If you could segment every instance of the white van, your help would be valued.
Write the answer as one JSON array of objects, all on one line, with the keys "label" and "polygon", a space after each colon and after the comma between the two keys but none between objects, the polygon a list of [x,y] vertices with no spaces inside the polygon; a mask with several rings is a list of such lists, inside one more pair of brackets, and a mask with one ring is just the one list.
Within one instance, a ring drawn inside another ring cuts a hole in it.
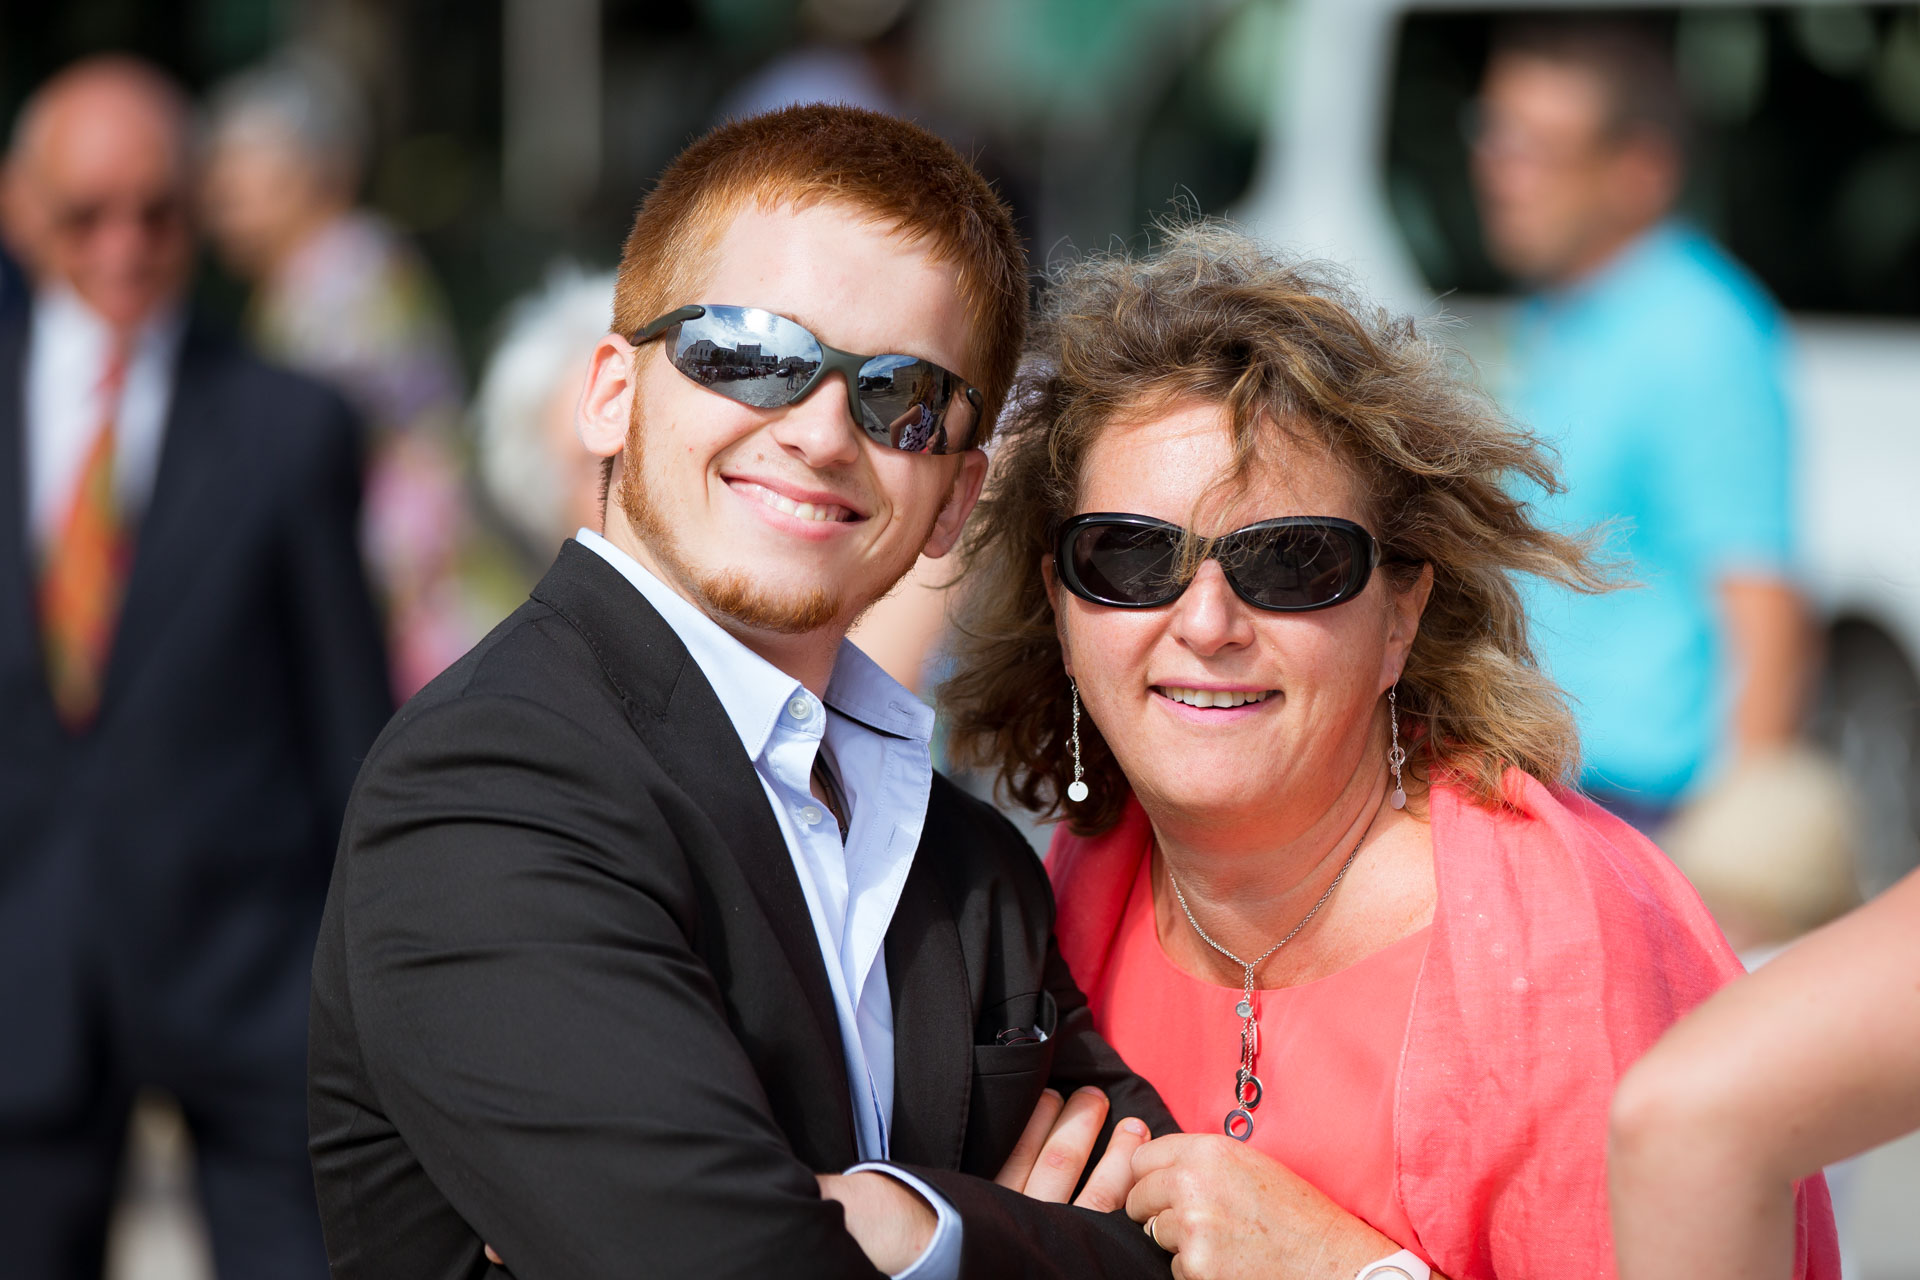
[{"label": "white van", "polygon": [[[1874,893],[1920,859],[1920,451],[1920,4],[1803,4],[1614,4],[1672,24],[1680,65],[1703,116],[1688,210],[1764,281],[1790,313],[1798,342],[1800,523],[1806,588],[1819,606],[1826,635],[1826,678],[1815,730],[1840,754],[1870,804],[1861,887]],[[1439,306],[1467,320],[1460,337],[1497,386],[1500,329],[1512,301],[1481,250],[1468,181],[1463,119],[1494,26],[1505,18],[1575,6],[1392,0],[1254,0],[1184,74],[1197,82],[1217,67],[1248,66],[1247,40],[1260,41],[1264,102],[1254,128],[1242,131],[1244,190],[1228,211],[1256,234],[1351,266],[1370,290],[1416,311]],[[1233,146],[1232,129],[1188,123],[1180,161],[1206,171],[1198,148]],[[1155,136],[1181,137],[1150,119],[1142,152],[1150,165]],[[1192,94],[1167,99],[1190,114]]]}]

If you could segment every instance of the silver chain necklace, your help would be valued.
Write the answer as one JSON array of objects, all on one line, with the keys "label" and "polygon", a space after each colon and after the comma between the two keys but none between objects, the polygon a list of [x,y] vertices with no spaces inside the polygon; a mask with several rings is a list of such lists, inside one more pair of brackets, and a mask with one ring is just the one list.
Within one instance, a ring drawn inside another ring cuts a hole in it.
[{"label": "silver chain necklace", "polygon": [[1250,1139],[1255,1128],[1251,1112],[1259,1106],[1264,1090],[1254,1069],[1258,1046],[1258,1025],[1253,1002],[1256,969],[1297,935],[1320,911],[1343,880],[1368,834],[1364,831],[1336,875],[1311,908],[1286,935],[1251,962],[1244,960],[1212,938],[1195,917],[1168,863],[1167,874],[1180,906],[1194,931],[1210,948],[1242,968],[1243,974],[1243,994],[1234,1011],[1243,1020],[1241,1062],[1236,1071],[1233,1094],[1235,1106],[1226,1113],[1223,1128],[1227,1135],[1243,1143]]}]

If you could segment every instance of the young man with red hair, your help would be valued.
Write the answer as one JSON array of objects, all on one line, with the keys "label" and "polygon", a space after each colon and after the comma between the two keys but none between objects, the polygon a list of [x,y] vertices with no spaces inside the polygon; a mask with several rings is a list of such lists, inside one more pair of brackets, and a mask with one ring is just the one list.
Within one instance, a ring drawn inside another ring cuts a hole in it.
[{"label": "young man with red hair", "polygon": [[[1092,1084],[1113,1100],[1105,1149],[1080,1204],[1118,1206],[1132,1147],[1172,1123],[1155,1095],[1098,1038],[1049,934],[1053,907],[1038,863],[1008,823],[931,771],[931,712],[843,640],[848,626],[916,562],[952,548],[985,475],[981,445],[1011,382],[1027,311],[1024,262],[1006,209],[952,149],[912,125],[849,107],[800,107],[722,127],[682,153],[639,212],[620,267],[613,329],[596,350],[578,416],[583,441],[609,461],[605,529],[570,541],[527,604],[401,712],[366,760],[348,817],[315,969],[311,1094],[315,1171],[336,1278],[477,1275],[490,1255],[520,1276],[1166,1275],[1167,1258],[1122,1215],[1062,1205],[1073,1182],[1035,1154],[1062,1095]],[[1081,1094],[1060,1115],[1084,1153],[1107,1107]]]}]

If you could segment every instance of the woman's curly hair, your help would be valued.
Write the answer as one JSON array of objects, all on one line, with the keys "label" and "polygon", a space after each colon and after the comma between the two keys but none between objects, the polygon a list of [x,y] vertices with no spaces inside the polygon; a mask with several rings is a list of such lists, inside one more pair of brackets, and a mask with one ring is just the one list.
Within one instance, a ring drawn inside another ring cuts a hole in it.
[{"label": "woman's curly hair", "polygon": [[[1442,771],[1484,803],[1498,804],[1504,771],[1516,767],[1553,786],[1571,783],[1579,762],[1577,733],[1567,700],[1533,656],[1516,577],[1528,573],[1586,592],[1608,587],[1606,571],[1591,558],[1589,541],[1545,529],[1515,489],[1519,482],[1558,492],[1551,456],[1535,437],[1516,428],[1468,380],[1447,347],[1361,299],[1331,266],[1281,257],[1223,225],[1176,226],[1151,257],[1093,257],[1057,272],[1037,323],[1027,372],[1011,397],[988,491],[968,531],[955,644],[956,670],[940,691],[954,760],[995,772],[1001,794],[1041,814],[1058,814],[1071,773],[1069,688],[1041,568],[1063,521],[1076,512],[1084,459],[1104,426],[1188,400],[1227,408],[1236,458],[1222,484],[1244,477],[1265,445],[1283,433],[1318,440],[1354,475],[1391,585],[1406,590],[1430,564],[1433,588],[1399,686],[1398,702],[1419,777]],[[1075,831],[1096,834],[1118,821],[1129,787],[1097,727],[1084,722],[1080,731],[1090,796],[1070,813]]]}]

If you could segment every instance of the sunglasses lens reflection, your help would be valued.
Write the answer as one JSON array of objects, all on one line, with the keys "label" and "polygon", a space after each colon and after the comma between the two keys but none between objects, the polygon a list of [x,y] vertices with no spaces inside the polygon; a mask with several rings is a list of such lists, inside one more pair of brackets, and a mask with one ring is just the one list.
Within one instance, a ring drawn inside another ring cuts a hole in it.
[{"label": "sunglasses lens reflection", "polygon": [[969,431],[963,431],[961,440],[952,439],[951,429],[959,424],[956,418],[970,414],[971,406],[965,404],[959,379],[938,365],[907,355],[879,355],[865,362],[859,372],[859,397],[862,407],[862,429],[876,441],[909,452],[942,454],[967,447]]},{"label": "sunglasses lens reflection", "polygon": [[718,393],[751,407],[768,408],[786,404],[820,367],[822,352],[810,332],[786,318],[762,309],[727,306],[707,306],[704,315],[681,323],[673,339],[672,361],[683,375]]},{"label": "sunglasses lens reflection", "polygon": [[1173,529],[1125,524],[1099,524],[1082,527],[1075,535],[1070,550],[1071,565],[1082,587],[1100,600],[1121,604],[1138,605],[1162,603],[1178,595],[1183,584],[1176,577],[1180,534]]},{"label": "sunglasses lens reflection", "polygon": [[1237,545],[1218,549],[1223,568],[1255,602],[1270,608],[1289,609],[1307,608],[1334,602],[1350,591],[1357,563],[1365,554],[1349,531],[1336,526],[1296,525],[1251,531],[1234,540]]}]

